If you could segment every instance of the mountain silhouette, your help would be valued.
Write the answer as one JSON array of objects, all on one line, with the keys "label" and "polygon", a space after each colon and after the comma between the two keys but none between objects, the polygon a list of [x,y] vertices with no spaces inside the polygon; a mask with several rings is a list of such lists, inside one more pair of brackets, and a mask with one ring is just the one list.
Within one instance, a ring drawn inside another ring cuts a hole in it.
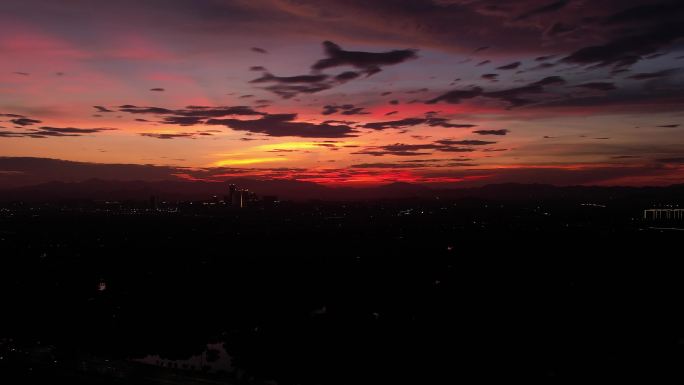
[{"label": "mountain silhouette", "polygon": [[450,189],[434,188],[425,185],[400,182],[371,187],[330,187],[310,182],[290,180],[261,180],[241,178],[224,182],[180,181],[114,181],[98,179],[92,179],[81,182],[52,182],[0,190],[0,201],[25,201],[30,202],[80,200],[97,200],[144,201],[154,195],[166,200],[208,200],[215,196],[221,198],[228,193],[228,186],[233,183],[240,188],[249,189],[260,196],[269,195],[276,196],[282,200],[303,201],[317,200],[328,201],[341,201],[418,198],[425,199],[460,199],[471,198],[496,201],[537,201],[542,200],[610,203],[611,202],[648,204],[649,202],[676,201],[684,194],[684,185],[675,185],[662,187],[557,186],[541,184],[499,184],[480,187]]}]

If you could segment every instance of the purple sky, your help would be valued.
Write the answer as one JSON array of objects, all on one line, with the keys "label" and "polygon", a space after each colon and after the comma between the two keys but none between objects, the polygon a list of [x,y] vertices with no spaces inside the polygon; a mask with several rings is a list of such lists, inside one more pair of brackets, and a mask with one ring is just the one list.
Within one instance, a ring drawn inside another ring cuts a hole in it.
[{"label": "purple sky", "polygon": [[411,0],[403,1],[211,0],[103,1],[3,0],[0,7],[0,187],[54,180],[108,179],[184,179],[223,180],[237,176],[272,179],[296,179],[334,185],[365,185],[398,181],[466,185],[507,181],[564,184],[667,184],[684,182],[684,1],[583,0]]}]

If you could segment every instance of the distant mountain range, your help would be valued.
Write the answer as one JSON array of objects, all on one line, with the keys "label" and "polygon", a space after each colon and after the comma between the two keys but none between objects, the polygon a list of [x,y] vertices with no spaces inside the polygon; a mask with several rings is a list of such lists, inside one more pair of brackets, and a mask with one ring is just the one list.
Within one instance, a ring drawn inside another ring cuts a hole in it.
[{"label": "distant mountain range", "polygon": [[166,181],[151,182],[147,181],[112,181],[93,179],[81,182],[53,182],[0,190],[0,201],[25,201],[30,202],[80,200],[118,200],[145,201],[154,195],[164,200],[207,200],[214,196],[222,197],[228,193],[228,184],[234,184],[241,188],[247,188],[261,196],[274,195],[283,200],[304,201],[314,200],[335,201],[346,201],[419,198],[424,199],[460,199],[471,198],[502,201],[556,200],[605,203],[612,202],[659,202],[684,203],[684,184],[661,187],[618,187],[574,186],[562,187],[539,184],[500,184],[469,188],[453,189],[432,188],[424,185],[398,182],[380,186],[363,188],[337,187],[329,187],[310,182],[287,180],[270,180],[236,179],[220,183],[210,182]]}]

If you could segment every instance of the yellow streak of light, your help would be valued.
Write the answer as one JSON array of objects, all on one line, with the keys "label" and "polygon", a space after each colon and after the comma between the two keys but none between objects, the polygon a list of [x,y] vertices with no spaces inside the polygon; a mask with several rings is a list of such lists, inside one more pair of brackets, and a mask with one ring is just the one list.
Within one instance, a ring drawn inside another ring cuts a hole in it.
[{"label": "yellow streak of light", "polygon": [[281,157],[266,157],[264,158],[259,158],[237,159],[227,159],[214,162],[213,165],[219,167],[228,166],[243,165],[247,165],[260,163],[275,162],[284,161],[288,159]]},{"label": "yellow streak of light", "polygon": [[326,143],[336,145],[334,146],[339,146],[351,144],[351,142],[337,142],[333,143],[322,141],[316,142],[289,142],[270,144],[261,145],[254,148],[261,150],[268,150],[281,149],[285,150],[306,149],[321,148],[320,144]]}]

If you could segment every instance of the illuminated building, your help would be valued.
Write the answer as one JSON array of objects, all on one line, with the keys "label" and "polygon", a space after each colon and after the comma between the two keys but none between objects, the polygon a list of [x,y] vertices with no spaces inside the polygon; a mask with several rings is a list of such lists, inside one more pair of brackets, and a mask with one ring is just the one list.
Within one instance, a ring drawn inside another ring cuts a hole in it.
[{"label": "illuminated building", "polygon": [[648,220],[680,220],[684,219],[684,209],[648,209],[643,211],[643,219]]}]

